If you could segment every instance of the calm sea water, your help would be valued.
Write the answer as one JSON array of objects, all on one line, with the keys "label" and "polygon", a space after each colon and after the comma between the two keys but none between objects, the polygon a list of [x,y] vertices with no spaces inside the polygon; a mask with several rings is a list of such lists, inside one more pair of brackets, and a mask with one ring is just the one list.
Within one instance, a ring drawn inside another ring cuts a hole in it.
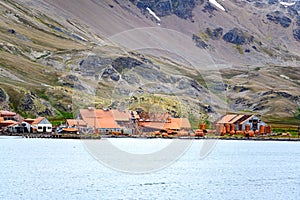
[{"label": "calm sea water", "polygon": [[[203,141],[195,141],[186,153],[178,160],[166,168],[153,173],[139,174],[131,174],[115,171],[102,165],[89,154],[80,140],[24,139],[20,138],[0,137],[0,199],[221,199],[300,199],[300,143],[294,142],[226,141],[219,141],[212,152],[204,159],[199,159],[199,154]],[[133,146],[134,139],[118,139],[119,142],[123,140],[123,144]],[[156,140],[163,145],[164,141]]]}]

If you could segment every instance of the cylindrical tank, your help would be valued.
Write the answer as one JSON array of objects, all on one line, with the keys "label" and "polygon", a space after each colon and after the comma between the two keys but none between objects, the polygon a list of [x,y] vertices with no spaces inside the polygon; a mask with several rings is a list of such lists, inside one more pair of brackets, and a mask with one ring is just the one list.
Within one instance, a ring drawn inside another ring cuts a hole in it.
[{"label": "cylindrical tank", "polygon": [[227,124],[225,125],[226,129],[226,133],[229,133],[230,131],[230,124]]},{"label": "cylindrical tank", "polygon": [[265,132],[266,134],[270,134],[271,132],[271,127],[270,126],[266,126],[265,128]]},{"label": "cylindrical tank", "polygon": [[231,124],[231,131],[235,131],[235,125],[233,124]]},{"label": "cylindrical tank", "polygon": [[247,124],[245,126],[245,131],[250,131],[250,126],[251,125]]},{"label": "cylindrical tank", "polygon": [[205,130],[206,128],[206,124],[200,124],[200,130]]},{"label": "cylindrical tank", "polygon": [[234,129],[233,131],[232,129],[230,132],[230,135],[234,135],[235,133]]},{"label": "cylindrical tank", "polygon": [[226,133],[226,127],[224,126],[222,127],[221,136],[224,136]]},{"label": "cylindrical tank", "polygon": [[254,131],[250,130],[249,133],[249,137],[254,137]]},{"label": "cylindrical tank", "polygon": [[260,125],[260,134],[265,134],[265,126],[264,125]]},{"label": "cylindrical tank", "polygon": [[236,131],[237,136],[238,135],[242,135],[243,133],[243,131]]}]

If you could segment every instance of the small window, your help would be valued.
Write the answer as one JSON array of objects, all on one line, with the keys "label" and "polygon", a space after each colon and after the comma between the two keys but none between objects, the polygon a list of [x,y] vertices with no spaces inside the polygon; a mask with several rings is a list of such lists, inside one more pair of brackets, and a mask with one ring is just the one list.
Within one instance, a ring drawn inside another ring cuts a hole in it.
[{"label": "small window", "polygon": [[38,128],[39,129],[43,129],[40,125]]},{"label": "small window", "polygon": [[51,129],[51,127],[47,127],[47,129]]}]

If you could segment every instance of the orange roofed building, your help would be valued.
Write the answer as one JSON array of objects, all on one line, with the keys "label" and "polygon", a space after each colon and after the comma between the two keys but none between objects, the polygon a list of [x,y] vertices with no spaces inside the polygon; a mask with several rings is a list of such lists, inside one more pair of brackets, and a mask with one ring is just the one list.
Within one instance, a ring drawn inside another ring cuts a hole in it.
[{"label": "orange roofed building", "polygon": [[2,110],[0,110],[0,128],[6,127],[10,125],[14,125],[14,124],[18,123],[16,119],[17,114],[14,112]]},{"label": "orange roofed building", "polygon": [[52,131],[52,124],[44,117],[39,117],[35,119],[31,124],[34,132],[41,133],[51,133]]},{"label": "orange roofed building", "polygon": [[185,130],[187,131],[191,129],[191,126],[189,120],[186,118],[172,118],[168,117],[165,121],[166,122],[159,121],[161,122],[156,122],[148,121],[140,122],[140,126],[143,128],[143,132],[152,132],[156,131],[167,132],[176,132],[181,130]]},{"label": "orange roofed building", "polygon": [[84,122],[85,123],[86,123],[87,128],[92,128],[97,130],[94,131],[99,133],[104,134],[112,132],[125,132],[132,133],[133,131],[133,127],[132,123],[138,116],[136,112],[132,111],[107,110],[99,109],[90,108],[86,109],[80,109],[79,111],[78,118]]},{"label": "orange roofed building", "polygon": [[231,114],[223,115],[220,119],[215,122],[216,128],[218,133],[230,133],[234,134],[239,131],[245,132],[246,131],[252,131],[263,134],[266,133],[270,133],[270,131],[265,131],[265,127],[268,127],[267,124],[260,119],[255,115],[232,114]]},{"label": "orange roofed building", "polygon": [[66,121],[66,125],[69,127],[87,127],[87,123],[85,121],[78,119],[67,119]]}]

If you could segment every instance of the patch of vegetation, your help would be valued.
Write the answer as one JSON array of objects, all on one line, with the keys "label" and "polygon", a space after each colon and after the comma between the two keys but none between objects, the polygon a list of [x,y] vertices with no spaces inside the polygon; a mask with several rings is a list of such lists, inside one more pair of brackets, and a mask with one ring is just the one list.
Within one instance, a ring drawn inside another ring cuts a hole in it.
[{"label": "patch of vegetation", "polygon": [[253,70],[258,71],[262,68],[258,67],[257,67]]},{"label": "patch of vegetation", "polygon": [[210,37],[207,33],[203,32],[201,32],[200,31],[199,36],[203,41],[209,41]]},{"label": "patch of vegetation", "polygon": [[275,132],[277,134],[291,134],[292,137],[298,137],[298,129],[296,128],[272,128],[272,132]]},{"label": "patch of vegetation", "polygon": [[233,46],[235,47],[233,48],[237,49],[240,54],[244,54],[244,52],[242,46],[238,44],[237,44]]},{"label": "patch of vegetation", "polygon": [[49,98],[46,93],[46,89],[41,89],[43,90],[36,90],[37,95],[45,100],[49,101]]},{"label": "patch of vegetation", "polygon": [[193,130],[199,129],[199,118],[194,115],[190,114],[188,118],[190,123]]}]

